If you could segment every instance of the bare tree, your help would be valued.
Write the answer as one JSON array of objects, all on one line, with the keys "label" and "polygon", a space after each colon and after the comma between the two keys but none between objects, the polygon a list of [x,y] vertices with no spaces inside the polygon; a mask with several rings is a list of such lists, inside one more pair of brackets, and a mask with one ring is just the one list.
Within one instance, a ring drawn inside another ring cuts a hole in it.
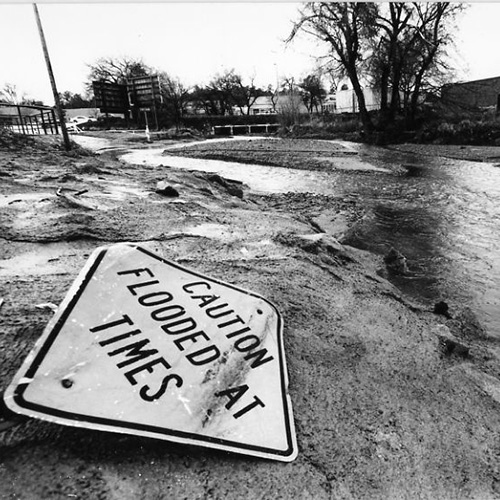
[{"label": "bare tree", "polygon": [[301,30],[329,44],[331,51],[331,56],[345,71],[351,82],[358,101],[360,115],[365,131],[370,132],[373,128],[372,120],[367,110],[365,98],[362,90],[361,77],[361,70],[365,62],[365,56],[369,49],[369,43],[376,34],[376,28],[373,23],[373,19],[377,11],[375,3],[353,2],[339,3],[335,2],[329,3],[324,2],[320,3],[311,2],[306,4],[299,20],[295,25],[288,39],[290,42]]},{"label": "bare tree", "polygon": [[222,73],[215,76],[211,81],[208,87],[217,97],[219,110],[221,115],[227,114],[234,115],[233,106],[237,106],[237,92],[240,90],[241,78],[238,74],[236,74],[234,69],[226,70]]},{"label": "bare tree", "polygon": [[233,105],[235,104],[233,95],[234,91],[238,84],[238,77],[235,73],[234,69],[227,70],[220,74],[215,75],[210,82],[207,88],[212,92],[212,95],[217,103],[218,114],[223,115],[233,115]]},{"label": "bare tree", "polygon": [[213,77],[208,86],[204,87],[196,86],[193,96],[204,108],[208,114],[230,115],[234,114],[234,107],[238,108],[242,114],[250,114],[251,107],[259,96],[264,95],[264,90],[255,87],[253,77],[248,84],[244,83],[242,76],[231,69],[218,74]]},{"label": "bare tree", "polygon": [[264,95],[264,91],[261,89],[256,87],[254,83],[254,78],[251,78],[249,85],[244,85],[241,75],[236,75],[237,77],[235,80],[236,85],[234,89],[233,98],[235,103],[239,108],[242,114],[246,111],[246,114],[249,115],[252,107],[255,102],[259,96]]},{"label": "bare tree", "polygon": [[11,104],[19,104],[23,103],[26,99],[26,95],[17,88],[16,85],[10,83],[6,83],[2,89],[0,89],[0,102]]},{"label": "bare tree", "polygon": [[[414,117],[423,85],[436,77],[444,70],[445,49],[451,42],[451,24],[456,15],[464,9],[464,5],[445,2],[411,3],[391,2],[387,4],[377,4],[378,12],[374,22],[379,29],[379,34],[370,60],[371,64],[370,72],[381,93],[381,108],[385,118],[389,122],[393,121],[397,112],[402,108],[412,120]],[[402,94],[405,102],[399,100]]]},{"label": "bare tree", "polygon": [[193,103],[195,108],[204,111],[208,115],[216,115],[220,114],[219,105],[219,100],[218,93],[211,88],[203,86],[196,85],[191,93],[189,97],[190,101]]},{"label": "bare tree", "polygon": [[[455,15],[465,7],[461,4],[439,2],[335,3],[307,3],[289,38],[290,41],[301,31],[311,34],[329,45],[336,72],[343,73],[349,77],[358,101],[359,111],[365,130],[369,132],[373,127],[366,105],[361,83],[362,78],[380,90],[382,112],[385,119],[384,124],[392,123],[403,106],[410,123],[414,117],[422,90],[431,80],[436,78],[444,67],[445,49],[451,40],[451,25]],[[401,104],[401,95],[405,96]]]},{"label": "bare tree", "polygon": [[67,109],[82,108],[88,108],[92,107],[93,103],[93,99],[88,99],[84,97],[78,93],[73,93],[69,91],[65,91],[60,94],[60,98],[62,106]]},{"label": "bare tree", "polygon": [[309,112],[309,113],[313,113],[315,108],[317,114],[321,108],[321,105],[326,95],[326,92],[319,76],[315,74],[310,74],[303,79],[299,86],[302,90],[303,98],[305,104]]},{"label": "bare tree", "polygon": [[282,127],[293,129],[291,128],[300,123],[301,108],[304,104],[299,85],[297,85],[293,76],[289,77],[283,77],[281,83],[281,90],[279,93],[277,107],[279,121]]},{"label": "bare tree", "polygon": [[[391,2],[383,5],[376,4],[378,12],[373,21],[379,29],[379,37],[374,41],[369,72],[372,77],[374,86],[380,89],[381,101],[381,109],[385,118],[392,120],[400,105],[400,98],[399,91],[401,79],[403,75],[403,67],[405,56],[405,51],[401,42],[412,18],[412,3]],[[392,91],[389,99],[390,87]]]},{"label": "bare tree", "polygon": [[187,104],[190,91],[190,89],[184,86],[178,78],[170,76],[165,72],[161,72],[159,75],[161,90],[161,94],[163,98],[164,105],[167,109],[167,111],[173,115],[176,126],[179,127],[183,115]]},{"label": "bare tree", "polygon": [[431,84],[431,80],[439,78],[439,74],[446,70],[446,66],[444,62],[445,51],[452,41],[453,37],[451,26],[457,14],[464,10],[465,5],[439,2],[441,3],[415,3],[417,22],[414,29],[415,33],[414,42],[409,46],[405,75],[410,80],[408,86],[411,93],[410,101],[407,113],[410,122],[414,121],[420,95],[424,86]]},{"label": "bare tree", "polygon": [[265,93],[269,98],[271,103],[272,109],[271,107],[272,113],[277,113],[277,108],[279,93],[279,88],[274,88],[274,86],[270,84],[269,84],[265,92]]},{"label": "bare tree", "polygon": [[145,76],[153,73],[153,70],[149,67],[140,59],[123,56],[118,58],[108,57],[101,58],[92,64],[88,65],[90,72],[88,78],[88,86],[91,86],[91,81],[101,81],[111,83],[118,83],[123,84],[129,79],[134,77]]}]

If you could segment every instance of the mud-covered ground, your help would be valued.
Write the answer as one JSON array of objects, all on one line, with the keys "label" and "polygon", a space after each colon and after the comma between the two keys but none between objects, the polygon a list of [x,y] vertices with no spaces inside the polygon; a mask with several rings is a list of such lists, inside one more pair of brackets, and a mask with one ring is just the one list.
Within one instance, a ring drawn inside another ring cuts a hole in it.
[{"label": "mud-covered ground", "polygon": [[[211,145],[204,142],[194,147],[176,149],[175,151],[165,151],[165,155],[185,156],[245,163],[252,163],[282,167],[315,170],[328,170],[336,167],[340,161],[350,157],[357,156],[365,157],[373,163],[377,163],[377,159],[383,149],[374,147],[363,147],[358,144],[343,141],[300,139],[293,138],[276,140],[257,140],[246,142],[215,142]],[[500,161],[500,146],[465,146],[428,144],[407,144],[386,145],[388,150],[434,157],[439,156],[461,160],[496,163]]]},{"label": "mud-covered ground", "polygon": [[[468,312],[454,311],[452,320],[407,301],[382,275],[383,260],[339,243],[343,235],[364,210],[356,200],[294,194],[258,196],[241,185],[209,174],[121,163],[114,158],[122,147],[117,139],[107,154],[96,156],[81,152],[65,154],[51,143],[3,145],[0,151],[0,333],[0,392],[5,389],[54,312],[46,304],[58,304],[95,247],[120,241],[132,241],[192,269],[262,295],[277,305],[285,320],[284,338],[299,453],[294,463],[282,463],[148,439],[67,427],[15,416],[1,409],[0,432],[0,499],[8,499],[251,499],[292,498],[335,499],[464,498],[487,499],[500,498],[500,364],[498,347]],[[250,141],[244,154],[215,142],[207,155],[262,162],[262,155],[270,155],[268,162],[300,168],[324,168],[325,161],[311,158],[311,148],[328,157],[328,169],[353,152],[338,145],[330,147],[324,141],[293,141],[297,152],[284,158],[278,141],[269,141],[261,154]],[[165,181],[179,192],[178,198],[156,193],[157,181]]]},{"label": "mud-covered ground", "polygon": [[304,139],[300,140],[294,139],[270,139],[268,140],[215,142],[211,143],[204,142],[196,146],[183,149],[175,149],[175,151],[165,151],[165,155],[186,156],[209,159],[219,159],[228,161],[266,165],[299,169],[320,170],[327,170],[332,168],[332,161],[338,161],[343,158],[358,155],[355,150],[331,141],[314,140]]}]

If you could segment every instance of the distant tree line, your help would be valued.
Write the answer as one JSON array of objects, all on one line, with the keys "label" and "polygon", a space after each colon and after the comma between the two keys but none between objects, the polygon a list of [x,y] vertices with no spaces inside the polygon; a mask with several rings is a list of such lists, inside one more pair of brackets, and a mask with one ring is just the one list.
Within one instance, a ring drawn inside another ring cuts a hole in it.
[{"label": "distant tree line", "polygon": [[[155,75],[159,76],[162,100],[158,110],[169,117],[173,123],[179,124],[185,114],[201,114],[215,116],[230,116],[236,114],[250,114],[257,99],[262,96],[268,96],[273,112],[277,113],[278,96],[285,94],[300,102],[312,113],[319,113],[322,109],[322,102],[327,94],[321,73],[307,75],[303,80],[297,82],[293,77],[283,78],[279,85],[268,85],[264,88],[255,85],[255,78],[246,79],[233,69],[227,69],[214,75],[206,85],[187,86],[179,78],[147,65],[141,58],[122,57],[103,57],[88,65],[89,71],[84,94],[67,91],[60,93],[61,104],[67,109],[96,107],[92,84],[93,81],[123,84],[136,77]],[[0,91],[0,102],[15,104],[43,104],[42,102],[30,100],[13,84],[6,84]]]},{"label": "distant tree line", "polygon": [[[327,94],[320,74],[310,74],[297,84],[293,78],[284,78],[278,88],[270,84],[264,88],[256,86],[254,78],[245,79],[233,69],[227,69],[213,76],[207,85],[196,85],[189,87],[182,83],[179,78],[149,66],[141,60],[127,57],[117,58],[99,58],[95,63],[89,65],[90,72],[86,86],[88,93],[92,93],[92,81],[100,81],[112,83],[124,83],[135,77],[157,74],[160,80],[162,99],[162,110],[174,118],[175,123],[179,123],[186,113],[200,113],[216,116],[232,115],[236,112],[240,114],[250,114],[252,107],[260,96],[268,96],[276,113],[277,94],[293,94],[298,96],[310,112],[321,112],[321,104]],[[77,102],[77,93],[69,103]]]}]

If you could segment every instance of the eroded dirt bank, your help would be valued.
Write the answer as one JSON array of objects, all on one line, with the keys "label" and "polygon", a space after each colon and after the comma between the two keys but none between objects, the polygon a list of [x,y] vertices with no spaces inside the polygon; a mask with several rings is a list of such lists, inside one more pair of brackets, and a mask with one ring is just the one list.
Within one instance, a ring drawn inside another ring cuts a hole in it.
[{"label": "eroded dirt bank", "polygon": [[[20,420],[0,431],[0,498],[50,499],[271,498],[371,498],[479,498],[500,498],[499,382],[500,368],[498,345],[466,314],[450,320],[409,302],[376,271],[385,265],[380,259],[337,242],[363,209],[355,200],[299,194],[257,196],[241,185],[204,173],[123,164],[109,155],[64,154],[50,146],[21,145],[0,151],[0,300],[0,388],[3,392],[53,313],[44,303],[59,304],[94,247],[119,241],[132,241],[190,268],[263,295],[277,305],[285,321],[284,337],[299,452],[298,458],[290,465],[146,439],[65,427],[34,420]],[[156,193],[157,181],[165,181],[179,192],[178,198]],[[328,152],[330,164],[350,153],[342,149]]]}]

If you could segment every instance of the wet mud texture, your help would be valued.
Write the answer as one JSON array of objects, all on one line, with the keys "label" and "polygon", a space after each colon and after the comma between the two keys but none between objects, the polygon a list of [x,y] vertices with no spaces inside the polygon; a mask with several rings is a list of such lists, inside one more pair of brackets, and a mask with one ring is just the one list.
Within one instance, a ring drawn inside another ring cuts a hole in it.
[{"label": "wet mud texture", "polygon": [[215,142],[211,144],[203,143],[196,145],[164,152],[164,156],[172,155],[217,160],[291,168],[293,169],[328,170],[332,168],[331,162],[333,158],[342,159],[359,156],[357,150],[346,146],[334,141],[284,139],[280,140],[276,139],[258,140]]},{"label": "wet mud texture", "polygon": [[[279,307],[285,322],[284,338],[299,451],[296,461],[286,464],[148,439],[61,426],[32,419],[13,420],[0,433],[0,499],[100,499],[107,500],[307,498],[316,499],[398,499],[402,498],[481,499],[500,498],[500,369],[498,346],[474,320],[473,311],[455,312],[450,319],[410,302],[377,273],[384,262],[372,255],[338,243],[343,231],[363,211],[354,201],[294,194],[259,197],[240,185],[242,196],[228,184],[199,173],[126,165],[110,158],[78,154],[66,155],[53,147],[0,150],[0,354],[0,391],[4,391],[53,313],[45,303],[59,303],[95,246],[118,241],[136,241],[148,249],[195,270],[263,295]],[[180,193],[176,198],[156,193],[158,181],[165,181]],[[318,221],[329,220],[332,231],[325,233]]]}]

